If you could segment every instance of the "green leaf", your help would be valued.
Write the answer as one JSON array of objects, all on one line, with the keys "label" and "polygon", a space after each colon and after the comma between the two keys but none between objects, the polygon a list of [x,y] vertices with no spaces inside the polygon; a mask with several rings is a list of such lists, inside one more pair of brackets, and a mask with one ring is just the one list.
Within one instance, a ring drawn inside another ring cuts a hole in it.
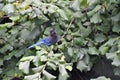
[{"label": "green leaf", "polygon": [[119,56],[115,56],[117,57],[114,57],[112,64],[113,65],[118,67],[119,65],[120,67],[120,60]]},{"label": "green leaf", "polygon": [[9,44],[7,44],[1,48],[0,51],[2,53],[4,53],[8,50],[12,50],[14,48]]},{"label": "green leaf", "polygon": [[44,65],[42,65],[35,68],[32,68],[32,69],[35,73],[40,72],[41,72],[44,67]]},{"label": "green leaf", "polygon": [[43,80],[39,78],[40,74],[41,73],[35,73],[37,74],[29,75],[24,77],[25,80]]},{"label": "green leaf", "polygon": [[97,5],[92,11],[87,12],[88,17],[89,16],[93,16],[97,11],[101,9],[101,5]]},{"label": "green leaf", "polygon": [[80,0],[80,6],[85,8],[86,7],[90,6],[88,5],[87,0]]},{"label": "green leaf", "polygon": [[24,40],[22,39],[26,40],[28,38],[30,33],[27,29],[23,29],[21,32],[21,40]]},{"label": "green leaf", "polygon": [[120,11],[119,13],[111,18],[112,20],[116,22],[120,21]]},{"label": "green leaf", "polygon": [[60,54],[54,54],[54,57],[57,58],[62,58],[60,57],[64,55],[62,53]]},{"label": "green leaf", "polygon": [[44,54],[45,54],[49,53],[44,49],[41,50],[36,52],[36,54],[40,56]]},{"label": "green leaf", "polygon": [[92,5],[98,2],[96,1],[98,0],[88,0],[86,1],[90,4],[88,5]]},{"label": "green leaf", "polygon": [[79,20],[78,19],[77,25],[79,26],[80,32],[79,34],[81,34],[81,36],[86,37],[91,33],[91,28],[89,27],[85,28]]},{"label": "green leaf", "polygon": [[6,27],[10,28],[11,27],[15,24],[13,23],[7,23],[3,24],[0,24],[0,27],[4,27],[2,28]]},{"label": "green leaf", "polygon": [[31,1],[27,0],[25,1],[23,1],[22,4],[19,5],[19,8],[26,8],[33,2],[30,0]]},{"label": "green leaf", "polygon": [[68,56],[71,57],[72,57],[74,53],[73,54],[73,49],[72,48],[68,48]]},{"label": "green leaf", "polygon": [[33,62],[35,66],[39,66],[40,58],[40,56],[35,56],[33,60]]},{"label": "green leaf", "polygon": [[78,61],[77,65],[77,69],[79,69],[81,71],[85,70],[87,67],[86,63],[83,61]]},{"label": "green leaf", "polygon": [[84,16],[84,14],[82,12],[78,11],[74,13],[73,12],[73,16],[76,18],[80,18],[81,20]]},{"label": "green leaf", "polygon": [[13,21],[14,21],[14,22],[19,20],[20,18],[20,16],[13,16],[9,18]]},{"label": "green leaf", "polygon": [[3,61],[4,61],[1,57],[0,59],[0,66],[3,65]]},{"label": "green leaf", "polygon": [[114,23],[114,25],[112,29],[113,33],[114,32],[120,33],[120,26],[119,25],[120,23]]},{"label": "green leaf", "polygon": [[8,2],[14,2],[16,0],[8,0]]},{"label": "green leaf", "polygon": [[15,55],[18,51],[19,50],[15,50],[13,51],[10,53],[8,53],[10,54],[4,57],[5,60],[10,60],[14,55],[15,57]]},{"label": "green leaf", "polygon": [[99,48],[99,52],[100,51],[102,55],[104,55],[108,52],[109,48],[113,46],[115,41],[118,40],[116,38],[112,38],[110,39],[104,44]]},{"label": "green leaf", "polygon": [[64,67],[70,71],[72,71],[73,67],[72,69],[72,66],[66,66],[67,67]]},{"label": "green leaf", "polygon": [[106,55],[107,59],[112,59],[113,60],[117,55],[114,53],[107,53]]},{"label": "green leaf", "polygon": [[107,38],[104,34],[100,33],[96,33],[98,34],[95,34],[94,40],[97,42],[101,42],[100,43],[106,40]]},{"label": "green leaf", "polygon": [[[110,31],[110,25],[107,22],[106,24],[97,26],[96,28],[104,33],[108,33]],[[106,25],[107,24],[107,25]]]},{"label": "green leaf", "polygon": [[97,49],[95,48],[97,47],[89,47],[88,52],[90,55],[99,55],[99,53]]},{"label": "green leaf", "polygon": [[92,80],[112,80],[109,78],[107,78],[103,76],[102,76],[100,77],[99,77],[95,79],[89,79]]},{"label": "green leaf", "polygon": [[67,80],[69,76],[66,70],[64,65],[59,65],[59,73],[60,71],[58,80]]},{"label": "green leaf", "polygon": [[109,46],[113,46],[115,42],[117,39],[118,38],[112,38],[108,40],[104,45]]},{"label": "green leaf", "polygon": [[0,67],[0,75],[2,73],[2,69]]},{"label": "green leaf", "polygon": [[17,34],[18,33],[18,29],[15,28],[9,31],[11,34]]},{"label": "green leaf", "polygon": [[101,23],[102,21],[102,20],[99,13],[97,13],[93,15],[91,19],[90,18],[91,23],[96,23],[94,24],[98,23]]},{"label": "green leaf", "polygon": [[114,69],[114,74],[120,76],[120,67],[118,67]]},{"label": "green leaf", "polygon": [[92,66],[92,62],[90,61],[90,57],[87,52],[87,49],[81,49],[79,55],[79,57],[77,61],[77,67],[76,65],[77,69],[79,69],[81,71],[90,71]]},{"label": "green leaf", "polygon": [[78,0],[74,0],[71,6],[70,7],[74,9],[76,11],[80,10],[80,1]]},{"label": "green leaf", "polygon": [[29,72],[30,61],[26,61],[24,62],[20,62],[19,67],[20,70],[26,74],[30,73]]},{"label": "green leaf", "polygon": [[27,61],[31,61],[36,57],[34,56],[27,56],[29,57],[24,57],[21,59],[19,60],[22,62]]},{"label": "green leaf", "polygon": [[100,47],[99,50],[100,51],[102,55],[104,55],[108,52],[109,48],[108,46],[104,46],[104,45]]},{"label": "green leaf", "polygon": [[18,57],[19,57],[23,55],[24,53],[24,49],[22,50],[18,50],[18,53],[17,51],[15,55],[13,56]]},{"label": "green leaf", "polygon": [[56,77],[53,75],[49,73],[45,70],[43,70],[42,74],[43,72],[43,74],[46,78],[46,80],[55,80]]},{"label": "green leaf", "polygon": [[95,12],[96,12],[101,9],[102,6],[101,5],[97,5],[93,10]]},{"label": "green leaf", "polygon": [[67,16],[65,12],[66,11],[64,11],[60,9],[57,10],[57,11],[63,19],[68,20]]},{"label": "green leaf", "polygon": [[35,6],[40,6],[38,5],[42,4],[40,0],[34,0],[32,1]]},{"label": "green leaf", "polygon": [[43,62],[48,60],[47,56],[46,55],[42,55],[40,58],[40,61],[44,61]]},{"label": "green leaf", "polygon": [[3,8],[2,10],[9,14],[12,13],[16,12],[15,11],[14,5],[12,4],[6,4]]},{"label": "green leaf", "polygon": [[86,40],[85,42],[85,39],[81,37],[82,38],[74,38],[74,42],[73,43],[80,46],[84,46],[87,42]]},{"label": "green leaf", "polygon": [[55,63],[47,62],[47,66],[53,68],[51,69],[56,70],[57,69],[57,65],[53,64]]}]

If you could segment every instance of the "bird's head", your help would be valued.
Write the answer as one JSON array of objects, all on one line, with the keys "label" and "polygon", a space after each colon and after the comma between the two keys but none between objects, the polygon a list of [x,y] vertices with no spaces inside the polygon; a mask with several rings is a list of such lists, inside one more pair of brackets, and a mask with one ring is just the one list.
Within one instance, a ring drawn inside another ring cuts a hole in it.
[{"label": "bird's head", "polygon": [[54,29],[52,27],[50,30],[50,36],[56,36],[56,33]]}]

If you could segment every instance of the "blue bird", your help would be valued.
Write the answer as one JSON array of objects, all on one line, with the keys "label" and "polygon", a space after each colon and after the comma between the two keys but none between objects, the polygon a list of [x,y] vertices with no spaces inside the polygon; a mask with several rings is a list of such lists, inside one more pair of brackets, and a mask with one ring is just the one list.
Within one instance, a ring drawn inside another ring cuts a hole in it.
[{"label": "blue bird", "polygon": [[44,45],[49,46],[53,45],[58,41],[58,37],[56,33],[53,28],[51,29],[50,30],[50,35],[47,37],[43,39],[39,42],[37,42],[37,43],[32,45],[28,47],[29,49],[35,47],[35,46]]}]

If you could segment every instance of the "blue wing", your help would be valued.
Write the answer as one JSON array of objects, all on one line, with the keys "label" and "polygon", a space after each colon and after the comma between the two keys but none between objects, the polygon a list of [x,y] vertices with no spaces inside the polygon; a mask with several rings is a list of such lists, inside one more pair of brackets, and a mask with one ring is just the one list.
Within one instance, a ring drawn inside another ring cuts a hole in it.
[{"label": "blue wing", "polygon": [[44,38],[46,39],[42,39],[39,43],[38,41],[37,43],[32,45],[28,47],[29,49],[34,47],[37,46],[41,45],[45,45],[49,46],[52,45],[52,44],[48,38]]},{"label": "blue wing", "polygon": [[49,38],[46,38],[41,40],[41,44],[49,46],[52,45],[52,44]]},{"label": "blue wing", "polygon": [[39,45],[41,44],[41,42],[37,42],[37,43],[32,45],[28,47],[29,49]]}]

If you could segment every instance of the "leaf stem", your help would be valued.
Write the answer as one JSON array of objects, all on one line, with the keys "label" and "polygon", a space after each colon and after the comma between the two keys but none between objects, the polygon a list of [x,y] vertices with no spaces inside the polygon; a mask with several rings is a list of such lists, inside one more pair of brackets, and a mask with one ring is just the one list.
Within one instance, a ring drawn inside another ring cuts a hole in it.
[{"label": "leaf stem", "polygon": [[74,17],[70,22],[68,27],[65,33],[64,33],[59,41],[60,41],[65,37],[69,30],[72,25],[72,24],[74,20]]}]

